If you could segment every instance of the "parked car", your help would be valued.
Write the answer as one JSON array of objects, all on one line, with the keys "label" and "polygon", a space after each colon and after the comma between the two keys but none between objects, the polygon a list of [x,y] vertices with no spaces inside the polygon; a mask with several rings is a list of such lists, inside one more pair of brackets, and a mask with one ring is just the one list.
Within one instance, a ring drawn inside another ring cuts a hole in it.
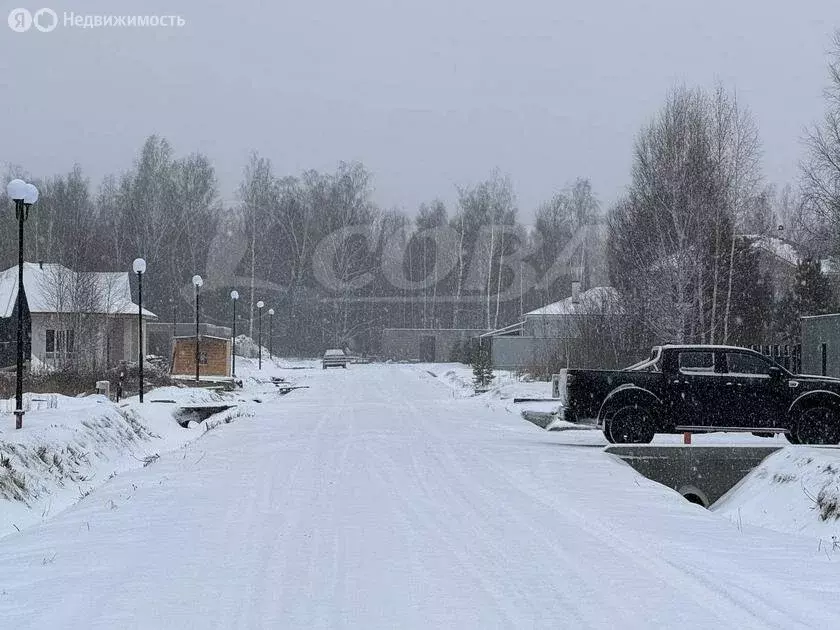
[{"label": "parked car", "polygon": [[347,364],[349,363],[349,357],[340,349],[328,349],[325,353],[322,360],[322,365],[323,369],[327,369],[329,367],[340,367],[347,368]]},{"label": "parked car", "polygon": [[766,357],[752,350],[736,347],[700,345],[666,345],[653,348],[650,358],[623,370],[589,370],[569,369],[566,374],[563,413],[563,420],[596,425],[611,443],[649,443],[656,433],[731,431],[748,432],[768,436],[782,432],[793,444],[837,444],[840,440],[840,379],[827,377],[792,374]]}]

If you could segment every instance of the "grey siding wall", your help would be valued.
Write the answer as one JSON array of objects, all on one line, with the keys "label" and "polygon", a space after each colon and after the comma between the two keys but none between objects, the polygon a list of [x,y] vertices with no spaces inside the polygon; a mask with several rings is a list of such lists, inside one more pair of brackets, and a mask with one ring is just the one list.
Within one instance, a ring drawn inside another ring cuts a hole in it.
[{"label": "grey siding wall", "polygon": [[572,336],[576,329],[573,324],[572,320],[569,316],[551,315],[526,315],[523,334],[532,337],[565,337]]},{"label": "grey siding wall", "polygon": [[487,331],[472,329],[399,329],[389,328],[383,330],[381,353],[383,358],[389,360],[419,361],[423,359],[421,352],[421,346],[425,337],[434,337],[434,362],[449,362],[456,344],[478,336]]},{"label": "grey siding wall", "polygon": [[492,357],[493,367],[497,369],[514,370],[520,370],[533,365],[534,361],[541,358],[546,358],[548,354],[556,352],[564,342],[556,337],[539,337],[525,336],[513,337],[496,337],[492,339]]},{"label": "grey siding wall", "polygon": [[801,322],[802,342],[802,372],[806,374],[820,375],[822,371],[822,344],[826,343],[826,375],[840,378],[840,313],[820,316],[802,318]]}]

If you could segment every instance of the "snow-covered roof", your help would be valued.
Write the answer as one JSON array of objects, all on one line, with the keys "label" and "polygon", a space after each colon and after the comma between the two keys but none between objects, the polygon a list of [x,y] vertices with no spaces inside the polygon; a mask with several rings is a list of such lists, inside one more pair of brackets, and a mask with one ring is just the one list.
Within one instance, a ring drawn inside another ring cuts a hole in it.
[{"label": "snow-covered roof", "polygon": [[[738,238],[746,240],[752,250],[759,250],[764,252],[784,263],[792,267],[798,265],[804,258],[794,244],[777,237],[755,234],[738,234]],[[679,268],[693,260],[695,248],[688,248],[687,250],[658,259],[649,266],[652,271],[657,271],[668,268],[673,269]],[[821,271],[826,274],[840,274],[840,263],[832,258],[819,259]]]},{"label": "snow-covered roof", "polygon": [[[803,257],[794,245],[780,238],[768,236],[752,234],[746,234],[741,237],[751,241],[751,248],[763,250],[780,259],[793,267],[802,261]],[[838,263],[831,258],[819,259],[820,267],[822,272],[828,274],[838,273]]]},{"label": "snow-covered roof", "polygon": [[[63,313],[82,312],[115,315],[136,315],[139,309],[132,299],[128,272],[76,272],[58,264],[46,264],[24,263],[23,280],[30,313]],[[0,317],[9,318],[14,310],[18,292],[18,269],[17,265],[0,273]],[[154,313],[143,308],[143,316],[156,319]]]},{"label": "snow-covered roof", "polygon": [[764,236],[760,235],[744,235],[744,237],[752,241],[751,246],[752,249],[761,249],[775,256],[792,265],[797,265],[800,261],[800,255],[796,248],[791,244],[777,237]]},{"label": "snow-covered roof", "polygon": [[572,296],[529,312],[525,316],[548,316],[606,314],[621,314],[623,309],[618,291],[612,287],[595,287],[580,294],[578,302],[574,304]]},{"label": "snow-covered roof", "polygon": [[490,331],[479,335],[479,338],[520,335],[524,331],[525,321],[520,321],[502,328]]}]

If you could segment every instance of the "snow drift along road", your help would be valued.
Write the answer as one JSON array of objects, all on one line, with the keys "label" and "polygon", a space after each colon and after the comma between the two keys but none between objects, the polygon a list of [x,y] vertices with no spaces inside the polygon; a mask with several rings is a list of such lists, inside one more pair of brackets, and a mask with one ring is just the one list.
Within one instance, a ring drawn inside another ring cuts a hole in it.
[{"label": "snow drift along road", "polygon": [[184,450],[166,455],[149,467],[117,477],[67,511],[39,527],[0,540],[0,620],[9,628],[506,628],[829,628],[840,618],[837,566],[808,540],[737,525],[687,502],[596,449],[565,445],[570,435],[547,433],[502,410],[493,410],[475,399],[452,399],[450,391],[428,374],[409,366],[367,366],[306,373],[310,389],[264,400],[254,418],[219,428]]},{"label": "snow drift along road", "polygon": [[748,523],[781,531],[821,538],[830,551],[840,551],[840,450],[832,448],[789,447],[770,456],[713,506],[713,511],[735,522]]}]

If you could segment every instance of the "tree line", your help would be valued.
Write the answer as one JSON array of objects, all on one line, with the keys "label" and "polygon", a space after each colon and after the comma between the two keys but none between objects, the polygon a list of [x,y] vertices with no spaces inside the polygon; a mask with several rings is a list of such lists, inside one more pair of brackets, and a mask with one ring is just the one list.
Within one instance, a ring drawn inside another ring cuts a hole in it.
[{"label": "tree line", "polygon": [[[583,276],[590,285],[606,278],[598,223],[604,224],[591,184],[585,179],[573,180],[537,210],[535,227],[522,226],[511,180],[494,171],[485,181],[458,189],[454,208],[435,198],[411,212],[380,208],[373,202],[373,174],[360,163],[340,162],[334,172],[307,171],[296,175],[278,175],[269,159],[254,152],[248,159],[234,204],[223,204],[211,159],[199,153],[179,157],[165,137],[149,136],[129,171],[106,177],[95,187],[78,164],[68,173],[38,179],[19,168],[11,168],[7,177],[22,177],[35,182],[41,193],[26,225],[25,260],[56,262],[78,271],[127,271],[138,255],[149,262],[143,301],[164,321],[188,321],[193,317],[191,277],[198,273],[205,278],[202,319],[222,325],[230,323],[230,291],[235,288],[241,294],[238,328],[254,336],[258,300],[275,309],[275,346],[290,352],[317,352],[325,345],[341,345],[364,351],[376,351],[382,327],[487,329],[507,325],[525,310],[565,296],[572,280]],[[17,262],[14,215],[3,212],[0,216],[0,262],[5,269]],[[569,250],[558,265],[562,248]]]},{"label": "tree line", "polygon": [[[609,283],[621,292],[633,325],[622,334],[634,345],[663,341],[750,343],[795,341],[799,315],[825,312],[836,307],[832,259],[840,256],[840,34],[830,56],[825,118],[813,124],[804,140],[800,179],[779,188],[765,181],[761,169],[761,144],[757,122],[734,90],[675,87],[635,140],[630,182],[624,194],[604,211],[588,177],[562,179],[555,194],[534,210],[532,225],[524,225],[511,179],[495,171],[483,181],[458,188],[456,202],[449,206],[433,195],[416,209],[380,208],[374,201],[374,176],[361,162],[339,162],[331,172],[277,173],[270,159],[255,152],[247,159],[234,203],[223,203],[211,158],[200,153],[178,154],[164,137],[147,137],[129,170],[93,183],[78,164],[69,173],[40,177],[13,166],[6,175],[34,181],[42,194],[27,223],[26,260],[56,262],[81,271],[128,271],[135,256],[147,259],[146,305],[164,321],[192,319],[193,294],[189,280],[195,273],[206,277],[203,320],[229,325],[232,288],[241,294],[238,328],[253,334],[257,300],[276,309],[274,346],[288,353],[313,353],[333,344],[375,353],[382,327],[496,329],[518,321],[527,311],[568,296],[572,280],[582,281],[582,290]],[[4,268],[17,263],[14,214],[0,212],[0,262]]]}]

